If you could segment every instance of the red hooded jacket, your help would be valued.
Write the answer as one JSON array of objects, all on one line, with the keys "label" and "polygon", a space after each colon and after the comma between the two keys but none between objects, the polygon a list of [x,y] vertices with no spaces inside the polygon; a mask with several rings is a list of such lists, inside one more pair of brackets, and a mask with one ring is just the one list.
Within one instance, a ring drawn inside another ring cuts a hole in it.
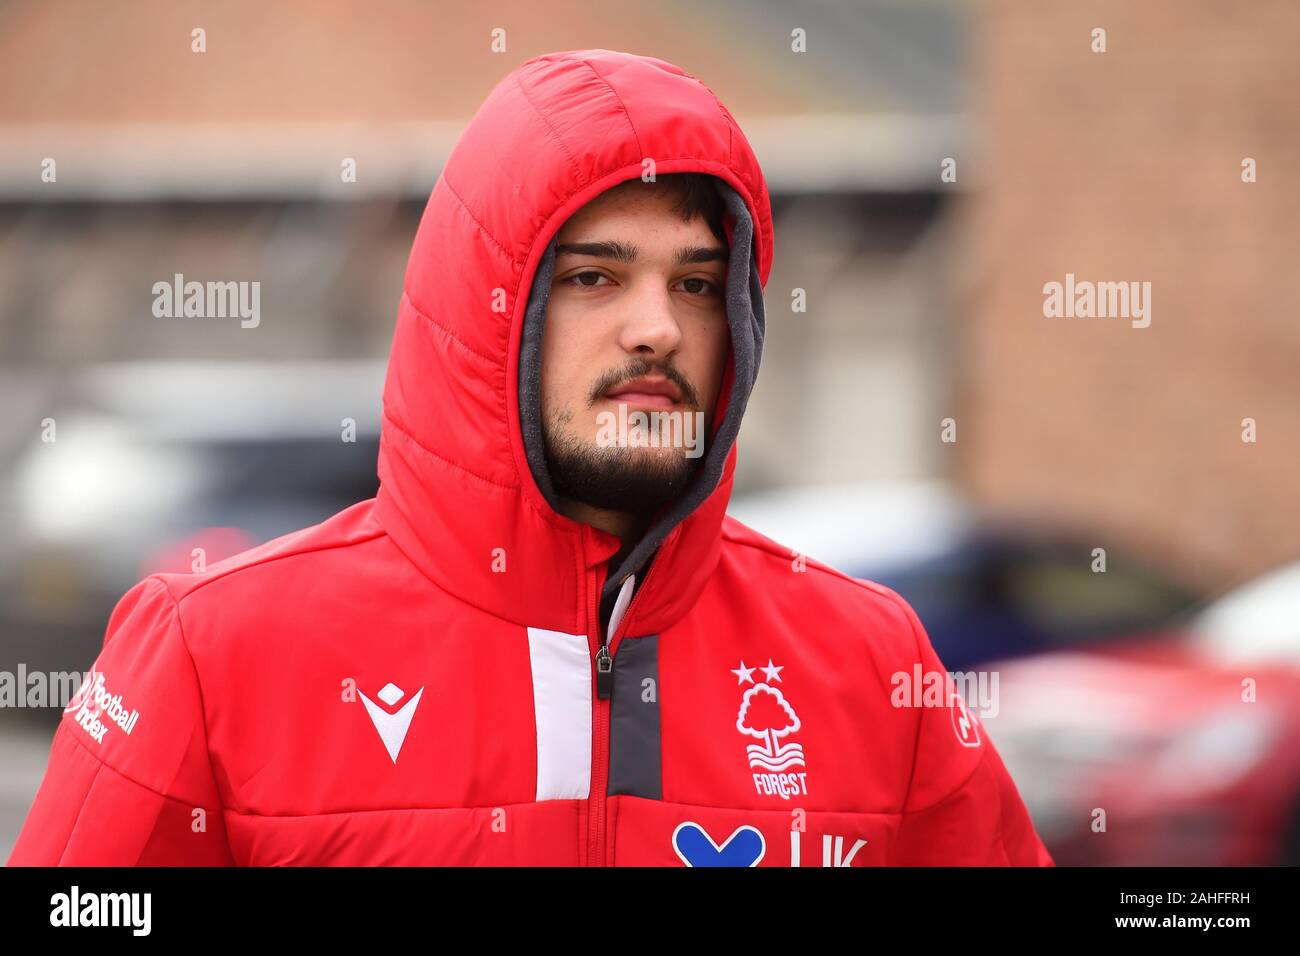
[{"label": "red hooded jacket", "polygon": [[[465,132],[433,189],[410,257],[384,394],[379,494],[324,521],[194,574],[155,574],[128,591],[111,616],[101,656],[57,729],[45,778],[10,859],[10,865],[295,864],[708,865],[1051,864],[1012,781],[977,718],[951,693],[931,706],[898,706],[897,675],[944,672],[915,613],[893,592],[805,559],[725,516],[736,458],[733,445],[695,507],[663,536],[630,603],[619,601],[606,629],[598,607],[618,538],[558,515],[534,481],[520,427],[520,345],[530,286],[555,232],[586,201],[645,170],[711,173],[744,200],[758,281],[765,285],[773,258],[768,189],[752,150],[729,112],[702,83],[665,61],[596,49],[534,57],[500,82]],[[613,671],[598,685],[593,663],[606,643]]]}]

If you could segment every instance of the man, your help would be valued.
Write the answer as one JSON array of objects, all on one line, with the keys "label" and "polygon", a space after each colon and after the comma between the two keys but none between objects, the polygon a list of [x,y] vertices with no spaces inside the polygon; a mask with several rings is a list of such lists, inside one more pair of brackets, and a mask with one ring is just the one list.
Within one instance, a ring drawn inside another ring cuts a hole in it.
[{"label": "man", "polygon": [[762,171],[732,115],[694,78],[658,59],[592,49],[533,58],[497,86],[464,134],[432,192],[409,262],[384,396],[379,495],[318,524],[191,575],[156,575],[133,587],[116,608],[94,673],[59,725],[45,779],[10,861],[16,864],[429,864],[691,865],[1050,864],[998,754],[957,695],[945,692],[922,707],[894,699],[895,675],[944,673],[915,614],[893,591],[821,567],[725,517],[735,463],[734,441],[759,364],[764,324],[762,293],[772,262],[772,216]]}]

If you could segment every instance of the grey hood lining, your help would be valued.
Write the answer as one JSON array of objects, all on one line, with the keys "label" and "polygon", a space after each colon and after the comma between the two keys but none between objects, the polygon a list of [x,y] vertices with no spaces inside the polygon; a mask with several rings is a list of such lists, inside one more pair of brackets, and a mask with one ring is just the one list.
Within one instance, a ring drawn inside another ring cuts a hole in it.
[{"label": "grey hood lining", "polygon": [[[653,523],[617,569],[611,569],[602,592],[602,604],[616,594],[626,575],[640,572],[670,532],[707,499],[717,486],[727,457],[736,439],[742,418],[757,377],[765,328],[765,316],[756,250],[753,246],[753,222],[743,199],[724,180],[712,177],[729,213],[734,217],[725,294],[735,373],[723,421],[711,440],[702,464],[686,489]],[[543,335],[548,301],[554,274],[556,238],[552,237],[533,277],[521,338],[519,370],[519,403],[522,438],[529,467],[540,492],[553,509],[560,511],[548,470],[540,414],[540,377]]]}]

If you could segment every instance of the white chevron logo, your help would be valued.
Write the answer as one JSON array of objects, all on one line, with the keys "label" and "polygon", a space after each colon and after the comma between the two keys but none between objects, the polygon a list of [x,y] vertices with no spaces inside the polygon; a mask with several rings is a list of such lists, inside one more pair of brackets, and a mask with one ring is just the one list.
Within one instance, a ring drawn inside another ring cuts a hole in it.
[{"label": "white chevron logo", "polygon": [[[424,686],[398,711],[391,714],[380,708],[363,693],[359,692],[371,720],[392,760],[395,764],[415,711],[423,692]],[[376,695],[382,701],[389,706],[393,706],[405,696],[405,692],[389,681]]]}]

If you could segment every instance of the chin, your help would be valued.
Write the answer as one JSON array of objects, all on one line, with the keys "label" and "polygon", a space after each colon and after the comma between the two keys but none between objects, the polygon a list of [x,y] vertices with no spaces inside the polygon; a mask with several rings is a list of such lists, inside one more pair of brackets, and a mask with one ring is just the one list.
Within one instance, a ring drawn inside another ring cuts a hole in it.
[{"label": "chin", "polygon": [[695,472],[699,459],[687,459],[684,449],[668,447],[600,447],[593,435],[584,443],[573,435],[570,440],[551,443],[547,463],[558,494],[599,507],[628,512],[643,512],[671,501],[679,496]]}]

